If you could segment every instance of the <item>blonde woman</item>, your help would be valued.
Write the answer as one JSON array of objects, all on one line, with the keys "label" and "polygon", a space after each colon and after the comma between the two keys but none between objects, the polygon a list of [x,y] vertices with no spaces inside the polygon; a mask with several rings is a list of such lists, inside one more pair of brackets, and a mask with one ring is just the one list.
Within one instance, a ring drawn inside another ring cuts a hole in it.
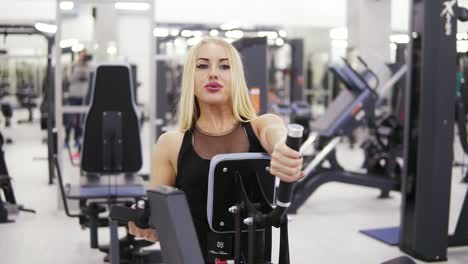
[{"label": "blonde woman", "polygon": [[[251,102],[245,80],[241,59],[237,51],[230,43],[218,38],[205,38],[190,50],[184,69],[179,110],[179,129],[161,135],[156,144],[152,160],[151,187],[162,185],[174,186],[185,192],[203,254],[207,260],[207,241],[210,234],[206,211],[206,204],[209,162],[214,155],[224,153],[253,152],[266,152],[272,156],[270,173],[287,182],[295,181],[303,177],[302,168],[302,159],[299,153],[286,146],[285,141],[287,133],[285,125],[279,117],[271,114],[257,116]],[[153,241],[157,240],[156,230],[152,229],[140,229],[133,223],[129,223],[129,233]]]}]

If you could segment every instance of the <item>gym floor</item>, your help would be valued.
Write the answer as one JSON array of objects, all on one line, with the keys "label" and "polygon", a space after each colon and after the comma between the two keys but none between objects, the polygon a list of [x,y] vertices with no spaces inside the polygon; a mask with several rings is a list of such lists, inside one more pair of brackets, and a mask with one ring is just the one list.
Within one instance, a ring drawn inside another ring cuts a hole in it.
[{"label": "gym floor", "polygon": [[[56,185],[48,186],[47,151],[47,146],[41,142],[46,132],[39,133],[39,123],[17,125],[14,120],[11,128],[6,129],[2,128],[2,134],[14,140],[14,144],[4,146],[6,160],[9,171],[14,180],[13,184],[18,202],[37,211],[37,214],[21,213],[16,217],[16,224],[0,224],[0,263],[4,264],[89,263],[103,263],[104,254],[89,247],[89,230],[82,230],[77,219],[67,218],[64,212],[57,209],[58,193]],[[359,233],[358,230],[393,226],[399,225],[400,205],[400,194],[391,193],[391,199],[381,200],[377,199],[379,192],[375,190],[337,183],[329,183],[318,190],[301,209],[290,225],[290,239],[291,263],[299,264],[308,263],[343,264],[341,263],[374,264],[402,255],[397,247],[391,247]],[[460,168],[455,168],[453,174],[450,226],[450,232],[454,229],[467,187],[461,182],[462,173]],[[347,144],[341,144],[338,153],[339,160],[347,161],[346,167],[355,168],[362,157],[359,152],[349,148]],[[459,264],[468,263],[468,248],[449,249],[448,263]],[[72,181],[78,177],[78,171],[69,164],[68,158],[64,158],[64,169],[67,173],[66,182]],[[100,244],[108,243],[109,233],[107,228],[100,230]],[[455,147],[457,161],[463,161],[464,157],[458,142]],[[148,138],[143,138],[144,146],[143,151],[147,155],[149,142]],[[15,112],[15,118],[21,119],[27,113]],[[145,156],[146,165],[149,158]]]}]

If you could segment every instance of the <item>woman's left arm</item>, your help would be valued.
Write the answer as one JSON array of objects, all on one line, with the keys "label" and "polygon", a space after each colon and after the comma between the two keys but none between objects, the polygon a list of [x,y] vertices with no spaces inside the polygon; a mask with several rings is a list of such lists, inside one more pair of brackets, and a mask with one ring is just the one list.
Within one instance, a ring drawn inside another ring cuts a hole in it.
[{"label": "woman's left arm", "polygon": [[263,147],[272,157],[270,165],[270,173],[278,177],[282,180],[288,182],[293,182],[303,177],[302,168],[303,160],[299,152],[287,147],[285,143],[287,135],[287,129],[281,118],[273,114],[265,114],[252,121],[252,125]]}]

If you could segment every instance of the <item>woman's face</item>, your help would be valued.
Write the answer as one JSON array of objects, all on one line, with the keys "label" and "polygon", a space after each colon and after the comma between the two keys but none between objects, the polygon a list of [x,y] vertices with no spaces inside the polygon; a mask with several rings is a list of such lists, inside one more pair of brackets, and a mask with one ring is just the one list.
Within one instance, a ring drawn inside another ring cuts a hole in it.
[{"label": "woman's face", "polygon": [[229,62],[227,52],[223,46],[215,43],[205,43],[200,46],[196,55],[195,74],[194,78],[195,82],[195,95],[200,103],[211,104],[222,104],[227,103],[230,99],[231,81],[230,60]]}]

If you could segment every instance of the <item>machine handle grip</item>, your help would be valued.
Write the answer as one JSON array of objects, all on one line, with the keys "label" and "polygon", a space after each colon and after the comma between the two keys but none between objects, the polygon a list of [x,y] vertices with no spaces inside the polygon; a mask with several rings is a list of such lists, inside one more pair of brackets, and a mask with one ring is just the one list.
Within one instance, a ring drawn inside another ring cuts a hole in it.
[{"label": "machine handle grip", "polygon": [[150,214],[149,205],[148,201],[140,200],[137,208],[133,209],[128,207],[116,205],[112,206],[109,214],[109,218],[116,221],[120,223],[127,223],[131,221],[135,223],[137,227],[142,229],[153,228],[149,223],[149,218]]},{"label": "machine handle grip", "polygon": [[[288,182],[280,181],[278,192],[277,200],[276,204],[281,207],[286,208],[290,205],[295,184],[295,182]],[[303,132],[304,128],[297,124],[289,124],[288,127],[288,136],[286,140],[286,145],[292,149],[299,151],[302,141]]]}]

